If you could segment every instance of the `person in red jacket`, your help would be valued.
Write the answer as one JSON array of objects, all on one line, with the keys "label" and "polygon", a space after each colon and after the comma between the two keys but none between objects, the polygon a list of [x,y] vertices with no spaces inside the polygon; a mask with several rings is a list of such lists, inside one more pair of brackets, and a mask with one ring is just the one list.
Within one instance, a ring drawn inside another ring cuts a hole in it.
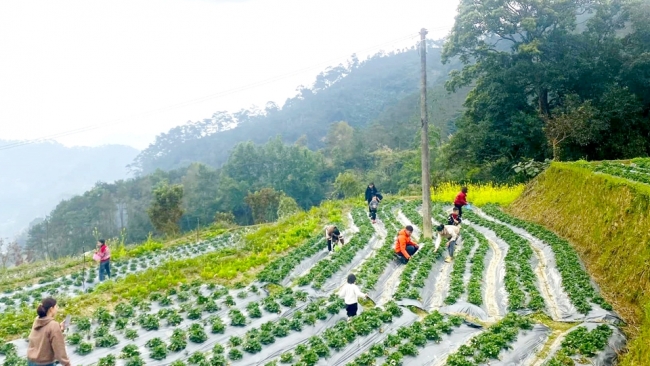
[{"label": "person in red jacket", "polygon": [[411,225],[407,225],[406,227],[399,232],[397,240],[395,244],[395,252],[397,256],[401,259],[402,263],[407,263],[410,259],[417,251],[420,247],[416,243],[411,240],[411,235],[413,231],[413,227]]},{"label": "person in red jacket", "polygon": [[100,281],[104,281],[105,276],[106,274],[109,278],[111,277],[110,270],[110,251],[104,239],[100,239],[97,243],[98,250],[95,253],[94,258],[99,264],[99,277]]},{"label": "person in red jacket", "polygon": [[462,207],[468,204],[467,200],[467,196],[468,188],[466,187],[462,187],[460,192],[457,195],[454,201],[454,207],[459,209],[458,210],[458,214],[461,219],[462,217]]}]

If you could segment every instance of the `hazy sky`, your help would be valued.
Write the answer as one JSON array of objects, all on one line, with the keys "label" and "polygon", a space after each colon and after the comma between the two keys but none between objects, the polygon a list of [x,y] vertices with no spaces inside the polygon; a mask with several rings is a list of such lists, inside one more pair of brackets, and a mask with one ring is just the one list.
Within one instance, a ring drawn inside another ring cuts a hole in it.
[{"label": "hazy sky", "polygon": [[217,110],[233,111],[255,105],[263,106],[269,99],[281,104],[289,97],[294,96],[297,85],[309,85],[325,67],[345,61],[355,51],[361,59],[382,49],[387,51],[415,44],[418,30],[423,27],[430,30],[429,38],[442,38],[452,26],[458,0],[171,0],[118,0],[104,1],[82,0],[2,0],[0,7],[0,139],[35,139],[89,126],[112,124],[90,131],[55,138],[66,145],[99,145],[109,143],[121,143],[144,149],[160,133],[185,122],[209,117]]}]

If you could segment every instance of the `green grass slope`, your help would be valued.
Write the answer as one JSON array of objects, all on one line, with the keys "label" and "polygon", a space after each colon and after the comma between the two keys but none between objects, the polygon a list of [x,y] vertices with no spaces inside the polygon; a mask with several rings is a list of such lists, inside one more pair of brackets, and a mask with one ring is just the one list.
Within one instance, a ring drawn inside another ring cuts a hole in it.
[{"label": "green grass slope", "polygon": [[592,276],[601,288],[604,296],[622,316],[628,324],[627,331],[631,339],[628,352],[622,359],[619,365],[650,365],[650,276],[650,185],[642,183],[632,174],[623,177],[622,173],[614,175],[599,168],[603,164],[575,163],[553,163],[549,169],[529,184],[523,195],[508,208],[511,213],[521,218],[542,224],[571,241]]}]

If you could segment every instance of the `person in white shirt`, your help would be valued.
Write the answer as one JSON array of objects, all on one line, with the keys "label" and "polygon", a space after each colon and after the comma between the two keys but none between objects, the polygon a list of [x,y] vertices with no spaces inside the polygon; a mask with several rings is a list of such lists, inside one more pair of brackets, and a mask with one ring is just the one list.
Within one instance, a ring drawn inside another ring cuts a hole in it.
[{"label": "person in white shirt", "polygon": [[456,243],[460,235],[460,226],[448,225],[439,225],[436,230],[441,239],[449,239],[446,244],[448,250],[449,256],[444,261],[448,263],[452,261],[453,259]]},{"label": "person in white shirt", "polygon": [[358,307],[358,297],[368,297],[368,295],[363,293],[355,283],[356,281],[356,277],[353,273],[348,276],[347,283],[339,290],[339,296],[343,298],[346,305],[346,309],[348,318],[349,319],[357,315]]}]

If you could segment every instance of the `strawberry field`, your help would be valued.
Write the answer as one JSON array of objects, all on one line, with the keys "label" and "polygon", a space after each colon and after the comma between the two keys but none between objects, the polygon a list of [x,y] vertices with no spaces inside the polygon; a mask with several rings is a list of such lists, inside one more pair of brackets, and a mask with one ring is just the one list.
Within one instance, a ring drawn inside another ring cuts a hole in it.
[{"label": "strawberry field", "polygon": [[[12,288],[0,297],[2,334],[6,342],[0,348],[1,365],[26,365],[26,340],[34,314],[32,303],[49,294],[59,297],[63,314],[73,314],[73,323],[66,333],[67,349],[74,365],[83,365],[381,365],[571,365],[586,361],[598,365],[612,365],[625,340],[617,326],[620,320],[592,282],[569,243],[542,227],[507,215],[496,205],[466,212],[454,260],[446,264],[445,240],[419,240],[423,219],[444,223],[449,207],[435,203],[432,218],[422,218],[418,202],[389,199],[382,203],[377,224],[371,224],[365,209],[329,205],[253,231],[234,231],[197,243],[164,248],[113,263],[117,278],[97,287],[96,270],[54,276],[27,288]],[[350,273],[356,273],[359,287],[371,298],[360,302],[360,314],[347,322],[343,300],[336,295]],[[394,259],[394,245],[397,232],[407,224],[415,225],[414,237],[421,248],[405,266]],[[339,250],[328,254],[322,227],[333,222],[343,229],[346,244]]]}]

